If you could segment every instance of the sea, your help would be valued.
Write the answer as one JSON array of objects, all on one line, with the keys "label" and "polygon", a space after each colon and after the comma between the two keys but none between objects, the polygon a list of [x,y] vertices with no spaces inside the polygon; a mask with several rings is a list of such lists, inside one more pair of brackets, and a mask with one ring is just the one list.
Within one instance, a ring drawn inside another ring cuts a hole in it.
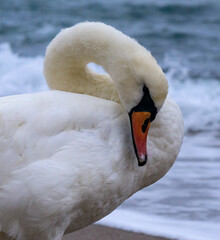
[{"label": "sea", "polygon": [[[161,66],[166,75],[169,82],[169,93],[179,105],[182,111],[185,125],[185,135],[180,153],[176,162],[167,175],[156,183],[137,193],[127,200],[117,210],[97,223],[119,228],[182,240],[220,240],[220,234],[220,0],[125,0],[77,0],[0,0],[0,96],[44,91],[48,89],[43,74],[43,61],[46,47],[55,35],[62,29],[83,21],[100,21],[112,25],[135,39],[149,50]],[[94,70],[100,72],[100,66],[93,65]]]}]

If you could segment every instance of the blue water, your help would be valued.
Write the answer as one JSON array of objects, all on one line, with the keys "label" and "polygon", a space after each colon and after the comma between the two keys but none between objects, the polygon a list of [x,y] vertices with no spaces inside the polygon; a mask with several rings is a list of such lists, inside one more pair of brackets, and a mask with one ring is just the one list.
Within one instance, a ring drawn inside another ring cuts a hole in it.
[{"label": "blue water", "polygon": [[[186,239],[207,239],[211,240],[218,239],[220,232],[220,101],[220,0],[187,0],[183,1],[171,0],[144,1],[114,0],[109,1],[93,0],[89,1],[55,0],[10,0],[6,1],[0,0],[0,96],[30,92],[42,91],[47,89],[42,71],[45,48],[51,40],[61,29],[82,21],[101,21],[114,26],[130,36],[135,38],[143,45],[150,50],[162,67],[168,78],[170,87],[169,92],[181,107],[183,113],[185,125],[185,136],[183,146],[178,159],[171,171],[157,183],[143,190],[124,203],[118,211],[134,212],[131,215],[129,228],[135,230],[155,233]],[[136,222],[131,220],[139,213],[143,222],[145,220],[152,229],[146,227],[138,228]],[[158,227],[163,219],[167,227],[162,233]],[[180,230],[173,221],[177,221],[182,228]],[[109,217],[111,223],[117,220]],[[149,219],[155,220],[149,225]],[[117,225],[123,227],[122,223]]]}]

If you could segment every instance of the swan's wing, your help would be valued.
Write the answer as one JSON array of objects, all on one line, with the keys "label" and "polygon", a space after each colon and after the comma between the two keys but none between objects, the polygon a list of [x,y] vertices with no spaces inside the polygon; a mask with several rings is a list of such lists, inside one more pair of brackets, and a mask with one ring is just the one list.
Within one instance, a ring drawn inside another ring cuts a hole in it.
[{"label": "swan's wing", "polygon": [[[119,104],[89,96],[56,91],[52,91],[43,93],[0,98],[0,213],[0,231],[2,225],[11,227],[12,225],[16,227],[16,234],[23,234],[18,232],[22,229],[18,224],[23,224],[27,229],[38,228],[49,234],[47,229],[52,229],[56,226],[66,228],[74,211],[74,219],[80,219],[80,209],[90,204],[92,209],[92,198],[96,197],[95,191],[105,196],[102,186],[104,181],[106,186],[117,177],[113,173],[112,158],[120,160],[122,151],[116,148],[123,144],[120,138],[129,139],[122,131],[128,128],[127,121]],[[97,216],[91,214],[93,219],[82,219],[81,223],[85,224],[96,220]],[[116,198],[116,207],[121,201]],[[78,228],[75,222],[73,228]]]},{"label": "swan's wing", "polygon": [[110,130],[108,126],[105,129],[106,124],[113,125],[112,121],[122,114],[121,107],[116,103],[84,95],[74,94],[58,91],[51,91],[42,93],[26,95],[20,95],[0,98],[0,185],[5,181],[10,173],[16,170],[26,166],[31,163],[38,161],[47,160],[53,158],[57,155],[56,159],[69,158],[73,159],[82,158],[85,163],[89,157],[85,155],[101,145],[107,143]]}]

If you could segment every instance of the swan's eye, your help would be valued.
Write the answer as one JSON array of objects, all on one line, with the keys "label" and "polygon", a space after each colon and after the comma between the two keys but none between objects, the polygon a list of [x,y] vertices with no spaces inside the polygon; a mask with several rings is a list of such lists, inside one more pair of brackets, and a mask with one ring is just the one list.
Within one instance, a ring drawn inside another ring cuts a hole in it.
[{"label": "swan's eye", "polygon": [[142,132],[145,133],[149,122],[150,120],[148,117],[144,122],[144,124],[142,126]]}]

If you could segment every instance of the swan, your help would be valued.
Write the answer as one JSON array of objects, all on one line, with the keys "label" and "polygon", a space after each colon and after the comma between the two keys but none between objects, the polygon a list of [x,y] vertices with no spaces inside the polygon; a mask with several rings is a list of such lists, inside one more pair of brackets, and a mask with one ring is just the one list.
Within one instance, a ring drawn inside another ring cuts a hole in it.
[{"label": "swan", "polygon": [[[155,182],[166,174],[176,159],[181,147],[183,135],[183,122],[181,112],[178,106],[168,95],[168,85],[165,75],[149,51],[129,37],[112,27],[99,22],[84,22],[63,30],[54,38],[47,48],[44,65],[44,72],[50,91],[37,93],[2,97],[0,103],[0,239],[33,240],[60,240],[64,234],[77,230],[94,222],[107,215],[133,194],[143,188]],[[91,62],[101,65],[108,74],[99,74],[93,71],[86,65]]]}]

